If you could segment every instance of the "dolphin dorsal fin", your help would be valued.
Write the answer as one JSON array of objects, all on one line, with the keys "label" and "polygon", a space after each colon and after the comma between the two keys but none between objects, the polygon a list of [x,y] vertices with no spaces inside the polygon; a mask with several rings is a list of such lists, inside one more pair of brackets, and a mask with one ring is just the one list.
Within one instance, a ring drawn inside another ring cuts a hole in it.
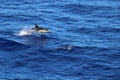
[{"label": "dolphin dorsal fin", "polygon": [[35,28],[39,28],[40,27],[36,24],[35,23]]}]

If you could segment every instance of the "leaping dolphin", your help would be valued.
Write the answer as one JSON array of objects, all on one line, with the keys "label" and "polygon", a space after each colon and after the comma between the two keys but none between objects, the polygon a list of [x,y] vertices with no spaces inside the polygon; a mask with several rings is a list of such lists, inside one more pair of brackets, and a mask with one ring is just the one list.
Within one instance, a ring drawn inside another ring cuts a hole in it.
[{"label": "leaping dolphin", "polygon": [[39,27],[36,23],[35,26],[35,27],[30,30],[37,32],[44,33],[46,33],[50,31],[46,28]]}]

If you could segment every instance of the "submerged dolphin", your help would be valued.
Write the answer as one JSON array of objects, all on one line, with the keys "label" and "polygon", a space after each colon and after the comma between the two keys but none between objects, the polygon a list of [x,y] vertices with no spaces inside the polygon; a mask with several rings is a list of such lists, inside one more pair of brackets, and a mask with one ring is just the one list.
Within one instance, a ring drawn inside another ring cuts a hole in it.
[{"label": "submerged dolphin", "polygon": [[44,33],[46,33],[50,31],[46,28],[39,27],[39,26],[35,24],[35,27],[30,30],[37,32]]}]

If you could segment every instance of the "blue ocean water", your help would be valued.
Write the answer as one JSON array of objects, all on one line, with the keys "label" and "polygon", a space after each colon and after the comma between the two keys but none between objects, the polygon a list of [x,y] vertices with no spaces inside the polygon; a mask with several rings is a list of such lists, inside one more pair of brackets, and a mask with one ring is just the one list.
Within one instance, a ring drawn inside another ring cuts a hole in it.
[{"label": "blue ocean water", "polygon": [[[120,0],[0,0],[0,80],[120,80]],[[49,28],[50,32],[44,35],[34,35],[22,36],[14,35],[24,28],[30,28],[36,24],[46,28]]]}]

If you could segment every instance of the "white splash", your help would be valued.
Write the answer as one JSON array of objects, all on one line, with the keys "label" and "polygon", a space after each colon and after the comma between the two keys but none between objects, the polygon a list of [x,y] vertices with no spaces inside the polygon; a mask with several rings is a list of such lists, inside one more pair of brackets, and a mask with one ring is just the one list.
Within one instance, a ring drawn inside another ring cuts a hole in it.
[{"label": "white splash", "polygon": [[24,28],[26,29],[21,30],[16,34],[19,36],[25,36],[30,35],[34,32],[32,30],[28,29]]},{"label": "white splash", "polygon": [[32,33],[26,30],[21,30],[19,33],[20,36],[31,35]]}]

